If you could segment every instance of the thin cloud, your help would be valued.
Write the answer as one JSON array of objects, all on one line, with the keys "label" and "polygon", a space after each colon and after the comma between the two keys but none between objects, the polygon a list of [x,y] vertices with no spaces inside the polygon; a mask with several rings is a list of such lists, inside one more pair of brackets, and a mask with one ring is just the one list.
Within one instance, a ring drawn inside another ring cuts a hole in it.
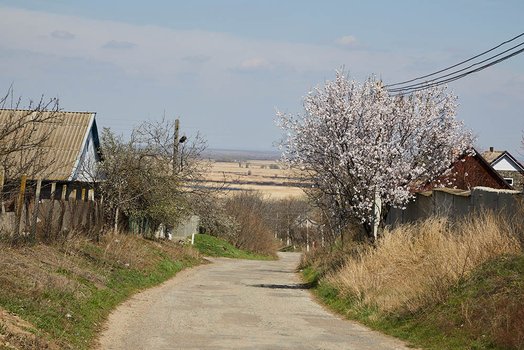
[{"label": "thin cloud", "polygon": [[336,41],[337,44],[342,46],[346,46],[350,47],[351,46],[355,46],[358,42],[358,41],[355,36],[351,35],[349,35],[338,38]]},{"label": "thin cloud", "polygon": [[125,41],[121,41],[111,40],[103,45],[102,48],[107,49],[126,50],[135,48],[137,45],[131,42]]},{"label": "thin cloud", "polygon": [[62,40],[71,40],[75,38],[75,35],[72,33],[68,31],[64,30],[56,30],[51,33],[51,37]]},{"label": "thin cloud", "polygon": [[238,68],[239,70],[244,71],[253,71],[264,70],[272,68],[272,66],[270,62],[263,58],[257,57],[253,58],[247,59],[241,62]]}]

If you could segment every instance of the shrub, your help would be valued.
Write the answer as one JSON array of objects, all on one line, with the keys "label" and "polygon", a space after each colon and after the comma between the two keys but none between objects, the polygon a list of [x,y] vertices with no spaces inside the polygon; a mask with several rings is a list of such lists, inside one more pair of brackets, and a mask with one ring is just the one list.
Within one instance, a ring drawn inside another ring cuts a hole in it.
[{"label": "shrub", "polygon": [[238,248],[260,254],[275,255],[277,244],[274,238],[274,233],[271,228],[270,221],[272,208],[270,203],[258,192],[250,192],[246,191],[235,195],[226,199],[225,204],[225,213],[237,223],[237,229],[228,233],[226,238]]}]

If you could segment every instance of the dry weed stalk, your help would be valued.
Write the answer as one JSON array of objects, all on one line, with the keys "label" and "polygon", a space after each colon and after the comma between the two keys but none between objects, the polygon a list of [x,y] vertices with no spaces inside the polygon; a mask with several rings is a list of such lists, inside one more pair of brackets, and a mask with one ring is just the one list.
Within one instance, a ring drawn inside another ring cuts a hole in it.
[{"label": "dry weed stalk", "polygon": [[328,277],[330,282],[337,286],[345,295],[354,295],[362,304],[375,305],[385,312],[414,312],[424,306],[441,301],[446,297],[448,289],[477,266],[492,258],[506,254],[518,253],[521,249],[516,235],[507,221],[492,214],[484,213],[477,217],[472,217],[453,226],[446,219],[432,218],[415,225],[406,225],[385,232],[375,248],[367,248],[355,257],[350,257],[340,270]]}]

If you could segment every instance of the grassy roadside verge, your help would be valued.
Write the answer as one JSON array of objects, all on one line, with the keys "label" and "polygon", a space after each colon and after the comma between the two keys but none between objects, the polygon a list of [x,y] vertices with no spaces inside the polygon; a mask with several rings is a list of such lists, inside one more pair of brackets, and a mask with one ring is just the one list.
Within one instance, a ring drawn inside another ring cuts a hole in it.
[{"label": "grassy roadside verge", "polygon": [[141,290],[158,284],[173,276],[183,268],[201,263],[200,255],[193,248],[179,246],[170,242],[154,242],[131,236],[105,236],[101,243],[95,243],[79,237],[60,243],[49,245],[39,244],[32,246],[12,248],[6,245],[0,246],[0,336],[0,349],[87,349],[91,347],[103,322],[111,311],[119,304],[133,294]]},{"label": "grassy roadside verge", "polygon": [[274,260],[275,256],[257,254],[237,248],[225,240],[212,236],[204,234],[197,234],[195,237],[195,243],[194,247],[203,255],[213,257],[224,257],[240,259],[259,260]]},{"label": "grassy roadside verge", "polygon": [[319,278],[319,272],[312,267],[307,267],[302,271],[304,280],[313,286],[313,292],[318,300],[334,311],[350,319],[356,320],[371,328],[404,340],[411,346],[428,349],[524,349],[524,255],[504,256],[491,260],[480,266],[450,289],[447,298],[438,304],[426,307],[414,313],[383,313],[376,307],[366,305],[352,295],[342,295],[339,290],[327,281]]}]

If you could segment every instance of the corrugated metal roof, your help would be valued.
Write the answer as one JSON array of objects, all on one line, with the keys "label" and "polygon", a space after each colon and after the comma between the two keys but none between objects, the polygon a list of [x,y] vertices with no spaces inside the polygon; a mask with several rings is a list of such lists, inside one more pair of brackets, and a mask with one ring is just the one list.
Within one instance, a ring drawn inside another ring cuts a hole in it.
[{"label": "corrugated metal roof", "polygon": [[[13,157],[29,157],[38,153],[38,162],[46,166],[47,170],[38,174],[32,174],[49,180],[67,180],[73,172],[76,163],[82,152],[86,137],[94,120],[95,113],[89,112],[65,112],[61,111],[57,112],[46,111],[41,113],[39,118],[44,119],[42,123],[31,123],[25,128],[34,128],[32,136],[36,139],[47,137],[43,147],[33,150],[13,155]],[[0,109],[0,130],[7,125],[16,123],[22,118],[30,119],[35,117],[26,110],[10,110]]]}]

